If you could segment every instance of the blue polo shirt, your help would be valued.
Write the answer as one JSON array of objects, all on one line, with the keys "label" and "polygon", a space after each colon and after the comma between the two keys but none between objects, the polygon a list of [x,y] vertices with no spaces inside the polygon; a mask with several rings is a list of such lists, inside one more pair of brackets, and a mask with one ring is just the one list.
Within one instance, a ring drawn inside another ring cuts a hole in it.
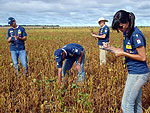
[{"label": "blue polo shirt", "polygon": [[19,39],[15,41],[15,37],[14,39],[15,33],[17,37],[18,36],[21,38],[25,36],[27,36],[27,34],[25,30],[22,26],[17,26],[16,30],[13,28],[8,29],[8,32],[7,37],[8,35],[7,39],[10,37],[12,37],[12,40],[10,46],[10,51],[23,50],[25,50],[25,45],[24,41]]},{"label": "blue polo shirt", "polygon": [[99,45],[103,46],[103,42],[109,42],[109,31],[110,31],[108,26],[106,25],[104,26],[101,28],[100,28],[98,36],[99,35],[100,36],[106,34],[106,37],[104,38],[99,38],[98,41],[98,45]]},{"label": "blue polo shirt", "polygon": [[[138,28],[139,27],[135,27],[134,30],[134,31],[131,36],[129,40],[128,37],[127,39],[126,32],[124,32],[124,38],[123,47],[125,52],[132,54],[138,54],[137,50],[135,49],[141,46],[144,46],[146,49],[146,40],[143,34]],[[131,74],[144,74],[149,72],[148,65],[147,67],[146,61],[142,62],[144,61],[139,61],[131,59],[127,57],[125,57],[125,63],[127,63],[128,73]]]},{"label": "blue polo shirt", "polygon": [[[81,53],[81,51],[85,50],[84,49],[81,45],[74,43],[70,43],[72,44],[68,44],[63,47],[62,50],[65,51],[66,54],[65,59],[72,59],[73,58],[75,60],[80,57]],[[57,67],[60,68],[62,67],[62,60],[61,62],[57,62]]]}]

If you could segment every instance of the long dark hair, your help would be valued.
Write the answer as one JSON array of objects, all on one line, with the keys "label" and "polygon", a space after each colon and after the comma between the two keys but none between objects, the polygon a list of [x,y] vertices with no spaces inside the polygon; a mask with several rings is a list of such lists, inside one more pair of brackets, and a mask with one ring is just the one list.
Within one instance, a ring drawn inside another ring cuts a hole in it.
[{"label": "long dark hair", "polygon": [[129,39],[132,34],[134,30],[135,20],[135,16],[132,12],[128,12],[124,10],[120,10],[114,15],[112,23],[112,28],[113,30],[117,30],[119,32],[118,30],[119,26],[120,23],[124,23],[124,24],[128,22],[129,22],[129,26],[127,32],[126,31],[127,35],[127,36]]}]

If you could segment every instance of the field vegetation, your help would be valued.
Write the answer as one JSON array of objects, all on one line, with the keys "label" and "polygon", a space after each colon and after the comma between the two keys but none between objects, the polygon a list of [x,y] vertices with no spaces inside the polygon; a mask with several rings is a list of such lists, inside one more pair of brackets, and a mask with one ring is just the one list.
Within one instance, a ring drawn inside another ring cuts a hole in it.
[{"label": "field vegetation", "polygon": [[[126,79],[127,75],[127,70],[124,64],[124,57],[117,58],[114,54],[108,52],[107,57],[107,64],[102,66],[99,65],[99,52],[97,42],[97,40],[92,37],[90,33],[92,29],[93,31],[98,33],[99,28],[93,28],[89,27],[85,28],[66,28],[44,29],[26,29],[28,36],[26,43],[26,48],[28,60],[29,72],[29,76],[27,79],[23,73],[22,66],[20,63],[20,73],[18,78],[16,80],[15,72],[12,61],[10,53],[9,45],[6,38],[7,36],[7,29],[0,29],[0,94],[0,113],[14,113],[16,112],[21,113],[58,113],[62,112],[69,113],[122,113],[121,106],[121,101],[124,89]],[[76,84],[77,74],[74,67],[71,69],[69,78],[68,83],[68,89],[65,89],[64,86],[58,87],[57,80],[57,68],[54,56],[54,51],[69,43],[76,43],[81,44],[84,48],[86,53],[85,68],[86,76],[85,85],[80,87]],[[143,110],[144,113],[150,113],[150,82],[148,81],[144,86],[142,90],[143,92],[142,96]],[[110,41],[113,46],[118,47],[122,47],[123,38],[122,37],[122,33],[110,30]],[[150,28],[140,28],[146,37],[147,43],[146,52],[147,50],[147,63],[150,69]]]}]

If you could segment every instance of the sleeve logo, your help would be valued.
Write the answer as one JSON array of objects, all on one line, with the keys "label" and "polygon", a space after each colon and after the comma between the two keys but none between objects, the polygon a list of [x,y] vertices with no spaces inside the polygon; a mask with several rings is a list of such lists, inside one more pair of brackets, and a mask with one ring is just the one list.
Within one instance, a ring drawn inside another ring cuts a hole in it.
[{"label": "sleeve logo", "polygon": [[75,49],[75,52],[78,52],[78,49]]},{"label": "sleeve logo", "polygon": [[137,41],[137,44],[140,44],[141,42],[141,40],[139,38]]}]

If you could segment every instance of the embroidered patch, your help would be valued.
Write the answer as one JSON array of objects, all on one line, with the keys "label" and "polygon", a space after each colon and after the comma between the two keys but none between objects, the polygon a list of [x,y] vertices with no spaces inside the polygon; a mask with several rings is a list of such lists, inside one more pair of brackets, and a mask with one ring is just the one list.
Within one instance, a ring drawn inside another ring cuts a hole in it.
[{"label": "embroidered patch", "polygon": [[138,38],[137,43],[140,44],[141,42],[140,38],[139,40]]},{"label": "embroidered patch", "polygon": [[78,49],[75,49],[75,52],[78,52]]},{"label": "embroidered patch", "polygon": [[130,45],[126,45],[126,49],[132,49],[132,46]]},{"label": "embroidered patch", "polygon": [[21,34],[21,30],[19,28],[18,33],[19,34]]}]

